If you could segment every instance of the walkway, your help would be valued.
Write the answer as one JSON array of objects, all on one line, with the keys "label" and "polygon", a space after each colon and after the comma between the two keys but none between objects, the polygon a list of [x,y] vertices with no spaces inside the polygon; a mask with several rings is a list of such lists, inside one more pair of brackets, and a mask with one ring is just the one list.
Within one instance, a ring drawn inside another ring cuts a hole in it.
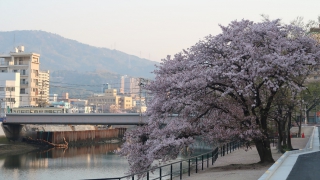
[{"label": "walkway", "polygon": [[[250,180],[256,180],[264,174],[272,164],[270,165],[261,165],[256,163],[260,160],[257,150],[254,145],[251,149],[246,150],[242,148],[231,153],[223,157],[219,157],[215,163],[214,166],[204,170],[197,173],[192,173],[190,177],[186,174],[183,175],[183,180],[193,180],[197,179],[206,180],[226,180],[224,179],[233,180],[243,180],[241,179]],[[292,144],[294,148],[299,149],[303,149],[306,145],[309,139],[312,134],[314,127],[302,127],[302,131],[306,136],[306,138],[292,138]],[[276,148],[272,146],[272,151],[273,157],[275,161],[279,159],[282,155],[281,153],[278,153]],[[180,178],[174,178],[178,180]],[[292,130],[295,131],[294,127]]]}]

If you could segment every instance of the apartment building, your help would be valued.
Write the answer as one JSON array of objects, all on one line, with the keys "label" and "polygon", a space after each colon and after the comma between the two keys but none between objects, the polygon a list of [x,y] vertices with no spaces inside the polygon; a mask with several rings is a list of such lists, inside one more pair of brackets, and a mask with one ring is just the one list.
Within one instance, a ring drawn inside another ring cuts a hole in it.
[{"label": "apartment building", "polygon": [[0,76],[0,117],[4,117],[6,113],[9,110],[14,107],[19,107],[20,103],[20,73],[1,73]]},{"label": "apartment building", "polygon": [[9,54],[4,54],[0,55],[0,73],[20,73],[20,106],[37,106],[39,91],[39,64],[40,54],[30,52],[30,53],[24,51],[24,46],[19,46],[15,48],[14,52],[10,52]]},{"label": "apartment building", "polygon": [[49,97],[50,81],[50,74],[49,70],[45,70],[47,71],[39,71],[39,87],[38,85],[39,89],[39,101],[44,102],[49,102]]}]

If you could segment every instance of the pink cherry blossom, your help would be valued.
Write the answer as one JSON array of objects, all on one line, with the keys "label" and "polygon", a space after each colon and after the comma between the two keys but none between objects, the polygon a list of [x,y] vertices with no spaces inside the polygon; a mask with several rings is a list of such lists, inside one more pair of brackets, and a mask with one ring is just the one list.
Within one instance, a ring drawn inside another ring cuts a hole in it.
[{"label": "pink cherry blossom", "polygon": [[[191,149],[196,137],[200,137],[206,142],[214,145],[233,140],[253,141],[257,147],[261,162],[273,162],[268,139],[267,126],[270,110],[276,94],[283,86],[299,92],[302,88],[302,84],[295,79],[308,75],[310,66],[319,63],[320,51],[319,46],[313,39],[306,35],[302,29],[292,25],[284,25],[277,20],[255,23],[248,20],[232,21],[228,26],[221,26],[222,33],[215,36],[209,35],[190,48],[171,57],[164,59],[154,72],[156,77],[146,88],[153,94],[146,114],[149,118],[148,124],[127,132],[125,138],[125,142],[119,153],[128,158],[131,173],[141,171],[156,165],[155,161],[162,163],[176,158],[181,151],[186,148]],[[174,113],[177,117],[171,117]]]}]

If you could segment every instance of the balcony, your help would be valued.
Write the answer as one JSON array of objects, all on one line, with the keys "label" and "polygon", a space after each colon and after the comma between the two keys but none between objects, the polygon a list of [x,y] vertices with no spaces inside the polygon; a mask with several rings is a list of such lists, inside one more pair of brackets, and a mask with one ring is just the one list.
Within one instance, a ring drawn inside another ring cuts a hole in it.
[{"label": "balcony", "polygon": [[10,64],[7,62],[0,62],[0,66],[8,66]]},{"label": "balcony", "polygon": [[20,82],[20,85],[28,85],[28,82]]},{"label": "balcony", "polygon": [[16,63],[12,64],[9,64],[9,66],[28,66],[30,64],[26,63]]}]

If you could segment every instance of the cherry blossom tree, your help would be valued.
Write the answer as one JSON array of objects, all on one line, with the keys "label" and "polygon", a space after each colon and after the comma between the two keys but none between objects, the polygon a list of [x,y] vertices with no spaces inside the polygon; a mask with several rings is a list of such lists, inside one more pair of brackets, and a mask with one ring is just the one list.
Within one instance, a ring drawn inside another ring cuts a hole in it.
[{"label": "cherry blossom tree", "polygon": [[297,91],[302,89],[301,81],[295,81],[297,77],[308,74],[310,67],[319,61],[319,47],[316,42],[305,34],[302,29],[292,25],[282,25],[279,20],[268,21],[257,23],[247,20],[231,22],[228,26],[221,26],[222,33],[215,36],[209,35],[189,49],[177,54],[173,58],[169,56],[160,64],[154,72],[156,77],[147,87],[153,97],[149,103],[147,114],[149,118],[148,124],[127,132],[125,136],[126,140],[119,153],[127,157],[131,168],[129,172],[137,172],[155,166],[153,162],[158,159],[160,163],[176,158],[184,148],[191,149],[196,137],[201,137],[209,143],[218,144],[226,141],[237,140],[254,141],[260,157],[260,162],[274,162],[271,152],[267,129],[269,113],[276,95],[280,89],[284,87]]}]

